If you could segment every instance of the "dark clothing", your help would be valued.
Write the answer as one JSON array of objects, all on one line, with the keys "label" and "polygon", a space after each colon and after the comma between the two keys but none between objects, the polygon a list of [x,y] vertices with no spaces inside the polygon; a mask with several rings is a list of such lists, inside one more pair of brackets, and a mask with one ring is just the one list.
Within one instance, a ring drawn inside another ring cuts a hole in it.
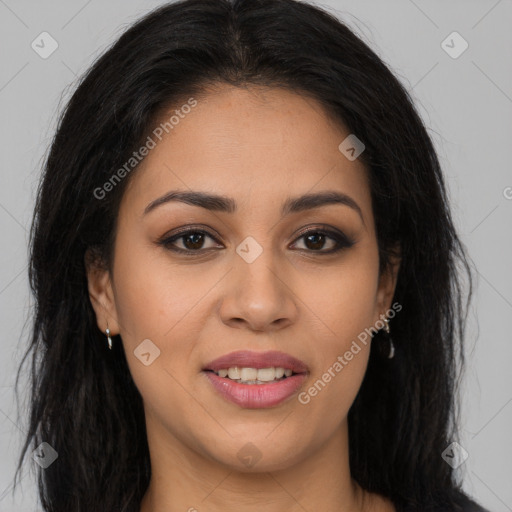
[{"label": "dark clothing", "polygon": [[395,503],[396,512],[492,512],[481,506],[472,499],[465,495],[459,494],[457,498],[457,505],[454,507],[448,507],[429,508],[428,510],[421,506],[417,507],[409,505],[403,506]]}]

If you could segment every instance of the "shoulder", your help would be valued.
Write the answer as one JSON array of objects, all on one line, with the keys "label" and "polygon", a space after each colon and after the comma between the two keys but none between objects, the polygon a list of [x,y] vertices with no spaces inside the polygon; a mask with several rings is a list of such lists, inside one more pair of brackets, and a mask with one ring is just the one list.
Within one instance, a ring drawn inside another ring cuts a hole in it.
[{"label": "shoulder", "polygon": [[[459,492],[453,501],[454,502],[452,506],[441,506],[427,509],[430,512],[491,512],[491,511],[483,507],[474,500],[466,495]],[[427,512],[424,506],[402,505],[396,504],[396,512]]]},{"label": "shoulder", "polygon": [[460,511],[463,512],[491,512],[484,508],[479,504],[471,498],[461,492],[458,496],[458,502],[460,506]]}]

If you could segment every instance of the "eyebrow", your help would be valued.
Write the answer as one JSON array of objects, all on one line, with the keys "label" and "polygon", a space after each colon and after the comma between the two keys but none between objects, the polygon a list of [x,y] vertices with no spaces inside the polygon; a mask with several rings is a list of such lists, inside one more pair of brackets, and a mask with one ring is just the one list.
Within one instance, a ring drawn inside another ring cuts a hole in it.
[{"label": "eyebrow", "polygon": [[[155,209],[159,206],[172,201],[177,201],[209,210],[218,212],[233,213],[237,212],[237,206],[236,201],[232,198],[215,194],[197,191],[179,191],[175,190],[167,193],[163,196],[154,200],[147,205],[144,211],[144,215]],[[364,221],[361,209],[355,200],[348,195],[337,191],[323,191],[315,193],[310,193],[295,197],[288,198],[283,204],[281,210],[281,216],[285,216],[290,214],[304,211],[332,204],[340,204],[350,207],[358,213],[364,224]]]}]

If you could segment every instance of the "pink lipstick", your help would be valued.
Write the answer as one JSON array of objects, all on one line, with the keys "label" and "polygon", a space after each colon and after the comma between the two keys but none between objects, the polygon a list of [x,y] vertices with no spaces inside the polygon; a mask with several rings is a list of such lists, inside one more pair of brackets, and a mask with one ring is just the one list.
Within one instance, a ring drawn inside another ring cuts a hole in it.
[{"label": "pink lipstick", "polygon": [[204,366],[203,371],[214,388],[223,398],[244,408],[267,408],[277,406],[295,394],[308,376],[308,368],[306,364],[298,359],[282,352],[274,351],[261,352],[247,351],[237,351],[217,358]]}]

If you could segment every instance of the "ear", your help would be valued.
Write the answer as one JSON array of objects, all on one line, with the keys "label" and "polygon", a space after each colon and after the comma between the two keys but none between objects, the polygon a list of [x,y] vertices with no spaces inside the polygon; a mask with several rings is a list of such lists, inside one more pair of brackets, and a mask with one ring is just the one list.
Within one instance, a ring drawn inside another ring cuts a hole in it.
[{"label": "ear", "polygon": [[88,284],[88,291],[92,306],[96,314],[97,325],[104,334],[108,325],[111,335],[119,334],[119,325],[110,273],[97,253],[92,249],[87,249],[84,259]]},{"label": "ear", "polygon": [[377,320],[382,315],[384,315],[390,309],[396,286],[401,260],[401,250],[399,244],[392,249],[389,259],[389,264],[379,277],[379,281],[377,293],[376,309]]}]

